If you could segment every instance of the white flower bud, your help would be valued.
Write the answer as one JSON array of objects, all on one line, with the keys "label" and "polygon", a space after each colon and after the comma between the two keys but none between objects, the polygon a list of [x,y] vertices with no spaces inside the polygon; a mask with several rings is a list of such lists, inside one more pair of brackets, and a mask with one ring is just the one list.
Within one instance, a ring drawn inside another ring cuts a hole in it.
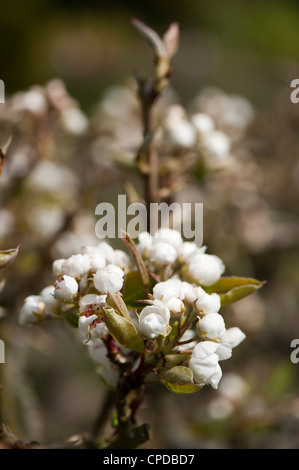
[{"label": "white flower bud", "polygon": [[131,266],[131,260],[129,256],[124,251],[116,249],[114,252],[115,254],[115,263],[122,269],[127,271]]},{"label": "white flower bud", "polygon": [[67,275],[64,275],[62,280],[60,280],[56,283],[54,293],[55,298],[59,300],[71,300],[78,291],[78,284],[76,280],[72,277]]},{"label": "white flower bud", "polygon": [[225,134],[223,132],[214,130],[208,133],[202,135],[200,144],[202,149],[210,156],[218,158],[225,157],[230,154],[231,146],[231,141],[229,137]]},{"label": "white flower bud", "polygon": [[149,255],[149,251],[153,241],[153,238],[150,233],[146,232],[143,232],[139,234],[138,239],[138,243],[137,247],[141,253],[141,254],[147,258]]},{"label": "white flower bud", "polygon": [[165,303],[171,314],[176,315],[181,314],[185,312],[185,307],[183,301],[176,297],[171,297],[165,301]]},{"label": "white flower bud", "polygon": [[192,353],[191,358],[189,362],[189,367],[193,373],[194,381],[199,384],[203,385],[207,384],[211,384],[213,388],[217,389],[220,380],[222,376],[222,372],[218,362],[218,357],[216,353],[215,354],[218,344],[210,341],[203,341],[196,345]]},{"label": "white flower bud", "polygon": [[181,285],[181,281],[178,279],[168,279],[167,281],[161,282],[156,284],[153,289],[153,295],[155,299],[161,300],[165,300],[169,298],[177,295],[180,290]]},{"label": "white flower bud", "polygon": [[202,338],[206,338],[212,340],[219,340],[224,334],[226,330],[225,325],[223,318],[220,314],[216,313],[211,313],[207,315],[197,323],[197,328]]},{"label": "white flower bud", "polygon": [[176,248],[180,246],[183,242],[180,232],[177,231],[172,229],[166,228],[161,228],[155,232],[153,236],[154,240],[162,240],[170,244]]},{"label": "white flower bud", "polygon": [[192,257],[192,253],[194,254],[198,248],[198,247],[195,242],[183,242],[178,248],[178,258],[182,263],[186,263],[191,254]]},{"label": "white flower bud", "polygon": [[167,334],[168,330],[168,325],[170,317],[170,313],[166,306],[161,301],[156,301],[159,305],[146,306],[141,312],[139,318],[139,330],[141,334],[151,339],[155,339],[162,334]]},{"label": "white flower bud", "polygon": [[112,264],[110,264],[103,268],[97,271],[94,277],[94,284],[96,288],[99,292],[108,294],[108,292],[112,293],[116,293],[120,291],[123,285],[123,281],[124,273],[122,269]]},{"label": "white flower bud", "polygon": [[81,250],[83,254],[87,254],[89,255],[93,254],[98,253],[102,254],[106,260],[107,264],[114,264],[115,262],[115,253],[113,248],[106,242],[102,242],[95,246],[83,246]]},{"label": "white flower bud", "polygon": [[39,322],[43,318],[45,309],[45,305],[40,296],[32,295],[26,298],[20,312],[19,319],[19,325],[23,325],[27,323],[31,324],[35,324]]},{"label": "white flower bud", "polygon": [[52,267],[52,271],[53,275],[57,277],[62,275],[63,274],[61,269],[62,265],[65,261],[65,259],[58,259],[54,261]]},{"label": "white flower bud", "polygon": [[149,252],[149,257],[152,262],[160,266],[164,266],[173,264],[176,260],[177,256],[177,249],[167,242],[161,240],[155,240],[152,245]]},{"label": "white flower bud", "polygon": [[194,256],[188,267],[188,272],[191,277],[196,281],[205,286],[208,286],[213,284],[219,280],[225,269],[225,267],[221,259],[215,255],[211,255],[204,253],[199,253]]},{"label": "white flower bud", "polygon": [[105,258],[102,253],[93,253],[89,255],[90,265],[90,270],[93,274],[94,273],[98,270],[103,268],[106,266],[106,262]]},{"label": "white flower bud", "polygon": [[57,308],[59,304],[58,300],[54,297],[54,292],[55,290],[53,285],[51,285],[46,287],[40,292],[41,300],[44,302],[45,306],[45,313],[54,313]]},{"label": "white flower bud", "polygon": [[87,255],[77,254],[71,256],[62,263],[61,268],[62,273],[75,278],[83,276],[85,274],[89,271],[90,267],[90,263],[89,258]]},{"label": "white flower bud", "polygon": [[208,115],[204,113],[198,113],[194,115],[193,115],[191,119],[191,120],[197,131],[201,134],[203,134],[212,131],[214,128],[214,122],[212,118]]},{"label": "white flower bud", "polygon": [[167,324],[163,318],[161,316],[154,313],[150,313],[144,318],[142,322],[140,322],[140,333],[148,338],[153,339],[157,338],[159,335],[168,333],[167,332]]},{"label": "white flower bud", "polygon": [[182,120],[177,123],[175,127],[169,131],[169,138],[172,143],[177,146],[186,148],[190,148],[194,146],[196,142],[196,132],[194,127],[191,123],[186,120]]},{"label": "white flower bud", "polygon": [[197,311],[204,315],[212,313],[216,313],[220,311],[221,305],[221,301],[220,296],[216,293],[208,294],[204,292],[198,297],[198,298],[195,303],[195,307]]},{"label": "white flower bud", "polygon": [[79,330],[83,332],[87,337],[90,331],[90,327],[93,322],[98,319],[98,317],[95,313],[94,315],[87,316],[84,315],[79,317],[79,322],[78,326]]}]

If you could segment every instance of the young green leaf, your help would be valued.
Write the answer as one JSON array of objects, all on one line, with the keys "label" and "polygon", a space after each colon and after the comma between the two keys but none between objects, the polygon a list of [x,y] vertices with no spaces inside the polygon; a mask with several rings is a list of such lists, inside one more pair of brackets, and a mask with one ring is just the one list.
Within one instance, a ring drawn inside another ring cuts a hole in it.
[{"label": "young green leaf", "polygon": [[162,376],[162,381],[167,388],[171,391],[175,393],[180,393],[189,394],[197,392],[202,387],[194,383],[193,378],[193,374],[191,370],[187,367],[183,366],[176,366],[168,370],[160,370],[158,374]]},{"label": "young green leaf", "polygon": [[133,350],[140,351],[144,350],[144,342],[139,336],[135,327],[132,322],[117,313],[114,309],[110,307],[111,308],[103,308],[103,318],[108,329],[110,333],[117,342],[123,346]]},{"label": "young green leaf", "polygon": [[262,287],[266,281],[259,281],[253,278],[233,277],[223,277],[213,285],[204,288],[208,294],[215,292],[220,295],[221,301],[222,306],[228,305],[241,299],[251,294]]}]

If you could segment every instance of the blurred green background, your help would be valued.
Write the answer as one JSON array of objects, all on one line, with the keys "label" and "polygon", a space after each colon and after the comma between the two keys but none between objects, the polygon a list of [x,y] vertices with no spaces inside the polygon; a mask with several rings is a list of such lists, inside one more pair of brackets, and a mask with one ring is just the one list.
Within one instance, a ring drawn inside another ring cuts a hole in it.
[{"label": "blurred green background", "polygon": [[299,26],[299,2],[289,0],[282,1],[261,2],[256,0],[216,1],[191,0],[187,3],[176,0],[171,2],[154,0],[146,2],[130,1],[119,1],[103,2],[95,0],[78,1],[74,0],[28,0],[24,3],[16,1],[3,3],[1,7],[0,28],[0,47],[1,78],[5,81],[8,94],[36,83],[44,83],[50,78],[58,76],[66,82],[71,94],[77,97],[84,107],[92,105],[103,88],[128,77],[136,66],[144,68],[149,60],[143,45],[130,22],[131,18],[138,17],[162,32],[171,21],[179,21],[182,32],[181,49],[175,60],[176,72],[172,82],[181,96],[189,99],[203,84],[214,84],[231,91],[242,93],[258,103],[270,102],[276,88],[285,77],[286,68],[294,66],[299,54],[298,30]]}]

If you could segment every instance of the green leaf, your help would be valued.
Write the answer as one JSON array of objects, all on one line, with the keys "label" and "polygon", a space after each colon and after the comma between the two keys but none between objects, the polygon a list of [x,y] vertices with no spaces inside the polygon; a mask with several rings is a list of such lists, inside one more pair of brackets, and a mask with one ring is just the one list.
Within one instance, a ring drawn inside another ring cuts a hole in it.
[{"label": "green leaf", "polygon": [[176,366],[172,368],[167,370],[160,370],[159,372],[162,378],[162,381],[169,390],[175,393],[180,393],[189,394],[197,392],[202,386],[195,384],[193,380],[193,374],[191,370],[187,367],[183,366]]},{"label": "green leaf", "polygon": [[13,249],[6,250],[0,251],[0,270],[4,269],[6,267],[12,263],[16,258],[18,254],[19,250],[19,245],[17,248]]},{"label": "green leaf", "polygon": [[70,308],[61,312],[63,317],[69,325],[75,328],[78,328],[79,317],[78,316],[78,312],[76,308],[72,307],[73,308]]},{"label": "green leaf", "polygon": [[112,308],[103,308],[103,318],[108,329],[110,333],[114,338],[117,342],[123,346],[133,350],[140,351],[144,349],[144,342],[139,336],[135,327],[132,322],[120,315]]},{"label": "green leaf", "polygon": [[223,277],[212,286],[204,287],[205,291],[210,294],[214,292],[219,294],[221,299],[221,306],[225,306],[237,301],[253,293],[264,285],[266,281],[259,281],[253,278],[233,277]]},{"label": "green leaf", "polygon": [[[124,288],[123,299],[127,307],[127,308],[131,309],[138,308],[142,307],[141,303],[136,301],[143,300],[147,298],[147,296],[144,285],[141,278],[139,271],[130,271],[125,275],[124,282]],[[156,282],[153,277],[149,276],[150,289],[151,291]]]},{"label": "green leaf", "polygon": [[120,294],[116,294],[108,293],[106,301],[107,304],[115,310],[122,316],[130,321],[131,321],[131,318],[125,303],[123,300],[122,296]]}]

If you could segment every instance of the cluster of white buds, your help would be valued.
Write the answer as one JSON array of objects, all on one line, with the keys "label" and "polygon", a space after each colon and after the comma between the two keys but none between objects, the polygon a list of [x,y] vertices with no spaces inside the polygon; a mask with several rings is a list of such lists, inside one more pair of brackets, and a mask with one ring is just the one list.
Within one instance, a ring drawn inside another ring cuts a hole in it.
[{"label": "cluster of white buds", "polygon": [[[125,361],[126,354],[138,360],[137,354],[144,354],[151,349],[151,355],[159,351],[166,359],[170,353],[179,357],[179,363],[192,374],[194,387],[198,387],[209,384],[216,389],[222,374],[219,361],[230,358],[233,350],[245,337],[244,333],[237,327],[227,329],[220,311],[222,299],[216,288],[225,268],[221,259],[216,256],[205,253],[206,249],[191,242],[185,242],[178,231],[162,228],[152,235],[146,232],[140,234],[135,255],[136,264],[132,263],[128,255],[123,251],[114,249],[104,241],[95,246],[84,246],[80,253],[53,262],[53,273],[57,278],[53,286],[46,287],[39,295],[26,298],[20,314],[20,324],[28,323],[35,324],[48,317],[62,316],[71,323],[70,318],[79,329],[80,337],[87,345],[91,357],[97,364],[98,370],[106,384],[115,385],[116,371],[109,350],[109,344],[121,354]],[[150,290],[140,297],[140,289],[135,283],[141,282],[140,262],[144,264],[144,268],[154,276]],[[140,261],[136,258],[139,251]],[[237,278],[232,278],[235,284]]]},{"label": "cluster of white buds", "polygon": [[180,266],[181,273],[191,282],[198,283],[204,286],[208,286],[213,284],[219,280],[225,269],[224,263],[219,257],[205,253],[206,247],[198,247],[195,243],[189,242],[184,242],[179,232],[174,230],[164,228],[156,231],[152,237],[148,232],[144,232],[139,235],[139,243],[138,247],[144,257],[149,263],[150,269],[157,270],[167,267],[171,267],[177,271],[177,267]]},{"label": "cluster of white buds", "polygon": [[209,161],[209,156],[216,160],[220,160],[224,159],[230,155],[232,143],[230,137],[226,133],[221,130],[217,129],[214,119],[208,114],[204,112],[196,112],[190,115],[186,111],[181,105],[172,105],[168,108],[163,125],[165,132],[165,137],[169,140],[172,145],[178,149],[192,149],[197,148]]}]

